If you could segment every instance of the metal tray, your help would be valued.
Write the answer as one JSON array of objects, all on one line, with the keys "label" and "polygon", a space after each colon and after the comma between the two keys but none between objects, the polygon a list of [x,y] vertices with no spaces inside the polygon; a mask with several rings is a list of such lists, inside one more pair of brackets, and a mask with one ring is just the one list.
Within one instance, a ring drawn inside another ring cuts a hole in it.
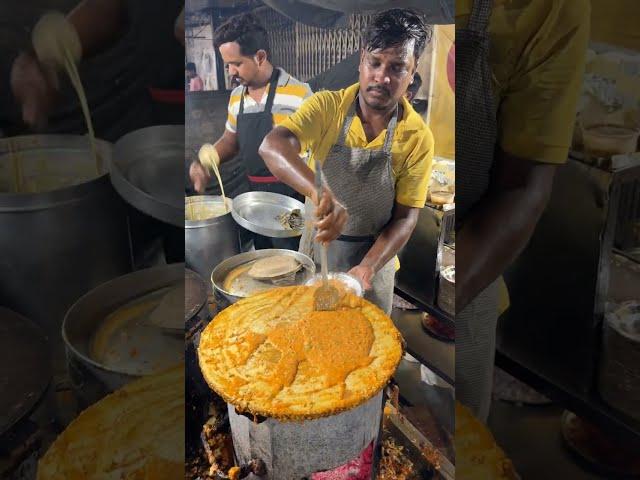
[{"label": "metal tray", "polygon": [[184,191],[182,183],[175,180],[183,177],[184,153],[184,126],[155,126],[141,129],[125,135],[116,142],[111,167],[111,179],[115,189],[132,206],[153,218],[180,228],[184,228]]},{"label": "metal tray", "polygon": [[284,238],[300,236],[303,230],[287,230],[278,222],[278,216],[294,209],[299,209],[304,217],[305,213],[305,205],[292,197],[270,192],[259,192],[253,191],[236,196],[233,201],[232,214],[235,221],[244,228],[252,232],[271,238]]}]

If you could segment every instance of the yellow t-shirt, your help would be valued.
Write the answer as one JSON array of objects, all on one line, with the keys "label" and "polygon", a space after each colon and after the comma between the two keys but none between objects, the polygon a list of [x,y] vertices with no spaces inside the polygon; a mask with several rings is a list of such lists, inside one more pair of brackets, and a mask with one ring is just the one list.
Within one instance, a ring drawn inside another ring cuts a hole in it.
[{"label": "yellow t-shirt", "polygon": [[[489,61],[492,69],[495,99],[498,107],[498,140],[502,148],[513,155],[545,163],[562,164],[567,158],[574,126],[577,102],[582,86],[589,35],[590,0],[495,0],[488,28],[490,39]],[[456,28],[466,27],[474,0],[456,0]],[[500,278],[500,314],[509,306],[508,292],[504,280]]]},{"label": "yellow t-shirt", "polygon": [[[587,47],[589,36],[590,0],[495,0],[488,28],[490,39],[490,62],[494,79],[494,92],[498,109],[499,143],[505,151],[517,156],[546,163],[560,164],[566,161],[573,131],[577,102],[582,86]],[[466,28],[473,0],[456,0],[456,28]]]},{"label": "yellow t-shirt", "polygon": [[[432,163],[434,142],[431,132],[422,119],[403,97],[402,102],[404,109],[403,116],[398,121],[392,145],[392,171],[395,178],[396,202],[409,207],[423,208],[425,204]],[[296,135],[304,151],[311,150],[310,165],[312,169],[316,160],[323,162],[331,148],[337,141],[347,113],[359,89],[359,84],[355,84],[345,89],[337,91],[321,91],[306,100],[299,109],[280,124]],[[382,131],[378,137],[368,143],[360,118],[356,115],[351,125],[345,142],[348,147],[374,149],[383,148],[386,133],[386,129]]]},{"label": "yellow t-shirt", "polygon": [[639,5],[638,0],[591,0],[591,40],[640,52],[640,39],[639,18],[638,9]]}]

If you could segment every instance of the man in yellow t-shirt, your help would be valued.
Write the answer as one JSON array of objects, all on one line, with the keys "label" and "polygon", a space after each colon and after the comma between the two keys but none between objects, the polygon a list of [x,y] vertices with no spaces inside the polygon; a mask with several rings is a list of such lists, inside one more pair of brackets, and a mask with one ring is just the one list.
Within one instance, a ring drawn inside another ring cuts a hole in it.
[{"label": "man in yellow t-shirt", "polygon": [[[458,132],[456,143],[457,196],[456,213],[459,224],[456,235],[456,396],[482,420],[486,420],[490,406],[498,303],[499,278],[527,244],[547,203],[552,188],[555,169],[567,159],[575,117],[577,101],[582,84],[589,30],[589,0],[457,0],[456,8],[456,100],[474,108],[456,109]],[[477,122],[477,105],[483,103],[486,122]],[[464,183],[471,195],[461,201],[461,187]],[[477,179],[486,173],[486,185],[477,188]],[[482,36],[488,44],[486,48],[472,51],[475,45],[483,45]],[[482,154],[488,161],[479,168],[477,160]],[[481,65],[476,71],[469,71],[469,65]],[[481,123],[483,130],[474,130],[474,124]],[[471,179],[464,174],[471,170],[475,173]],[[463,42],[464,37],[475,40]]]},{"label": "man in yellow t-shirt", "polygon": [[[306,197],[309,211],[317,204],[316,236],[311,224],[306,230],[301,241],[301,249],[310,253],[314,236],[317,241],[328,245],[330,271],[347,271],[359,279],[365,288],[367,297],[387,312],[391,312],[395,270],[394,257],[409,238],[416,224],[419,211],[425,204],[433,154],[433,138],[429,129],[404,96],[414,76],[418,59],[432,32],[413,11],[401,9],[392,9],[377,14],[365,33],[359,68],[359,82],[341,91],[322,91],[309,98],[300,109],[271,132],[260,147],[260,152],[271,172]],[[316,164],[321,164],[324,191],[319,199],[314,185]],[[299,151],[311,150],[310,166],[299,159]]]}]

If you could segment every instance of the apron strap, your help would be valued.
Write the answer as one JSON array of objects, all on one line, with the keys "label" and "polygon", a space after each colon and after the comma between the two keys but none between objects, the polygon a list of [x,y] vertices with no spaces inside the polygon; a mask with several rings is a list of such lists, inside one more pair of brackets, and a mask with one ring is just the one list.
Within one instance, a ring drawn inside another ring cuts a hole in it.
[{"label": "apron strap", "polygon": [[337,141],[337,144],[342,145],[346,145],[346,138],[351,126],[353,120],[355,115],[355,107],[359,97],[356,93],[355,99],[352,103],[348,111],[344,122],[342,128],[340,135]]},{"label": "apron strap", "polygon": [[273,66],[273,72],[268,86],[269,90],[267,100],[264,111],[271,113],[273,105],[275,96],[277,89],[277,83],[279,76],[279,69]]},{"label": "apron strap", "polygon": [[375,242],[377,236],[371,235],[356,236],[350,235],[339,235],[335,240],[352,243]]},{"label": "apron strap", "polygon": [[468,30],[479,32],[485,32],[487,28],[492,10],[492,4],[493,0],[474,0],[472,9],[467,27]]},{"label": "apron strap", "polygon": [[[273,67],[273,71],[268,85],[269,91],[265,107],[264,112],[271,112],[274,101],[275,95],[277,88],[277,81],[279,77],[280,72],[278,68]],[[244,114],[244,99],[247,92],[247,87],[244,87],[242,91],[239,110],[238,115]],[[276,88],[270,88],[275,84],[276,84]]]},{"label": "apron strap", "polygon": [[393,141],[398,119],[399,110],[399,106],[397,104],[395,112],[388,125],[383,149],[385,153],[390,154],[391,152]]}]

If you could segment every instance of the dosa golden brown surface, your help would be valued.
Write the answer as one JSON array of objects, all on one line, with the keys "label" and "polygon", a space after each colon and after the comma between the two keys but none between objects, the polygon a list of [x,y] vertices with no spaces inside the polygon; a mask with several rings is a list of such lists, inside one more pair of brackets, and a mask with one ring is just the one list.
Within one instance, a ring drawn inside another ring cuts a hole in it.
[{"label": "dosa golden brown surface", "polygon": [[519,478],[512,464],[503,451],[496,443],[493,436],[486,426],[475,417],[468,408],[456,402],[455,448],[456,452],[456,477],[472,480],[518,480]]},{"label": "dosa golden brown surface", "polygon": [[173,480],[184,476],[184,407],[184,364],[180,365],[160,374],[144,377],[131,383],[104,398],[81,413],[54,442],[39,463],[37,480]]},{"label": "dosa golden brown surface", "polygon": [[377,393],[388,381],[398,365],[403,352],[401,336],[388,316],[373,304],[352,294],[345,294],[341,298],[336,311],[313,311],[313,295],[316,287],[297,286],[274,289],[242,300],[224,310],[214,318],[202,333],[198,352],[200,367],[209,386],[240,411],[285,420],[302,420],[331,415],[360,405]]}]

